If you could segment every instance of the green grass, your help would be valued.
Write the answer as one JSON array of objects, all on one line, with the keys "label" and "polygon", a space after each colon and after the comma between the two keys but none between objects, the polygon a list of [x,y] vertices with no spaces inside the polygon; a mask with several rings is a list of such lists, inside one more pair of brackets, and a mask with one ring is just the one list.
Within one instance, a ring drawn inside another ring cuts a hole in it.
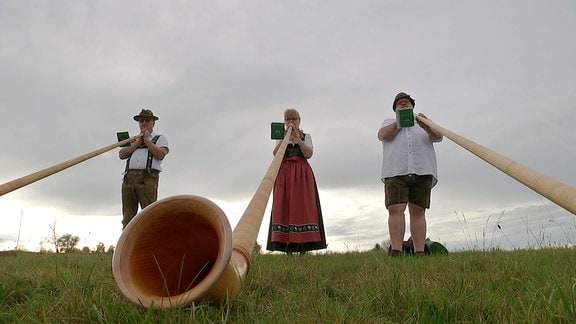
[{"label": "green grass", "polygon": [[294,323],[377,323],[390,322],[413,323],[417,322],[436,323],[458,322],[479,323],[510,322],[532,323],[553,322],[576,322],[576,250],[571,248],[548,248],[546,249],[507,251],[467,251],[422,258],[390,258],[381,250],[335,254],[292,256],[269,254],[253,256],[252,268],[238,299],[217,306],[202,300],[186,307],[163,310],[145,309],[131,304],[118,291],[111,270],[111,255],[78,253],[64,254],[42,254],[18,252],[14,255],[0,255],[0,323]]}]

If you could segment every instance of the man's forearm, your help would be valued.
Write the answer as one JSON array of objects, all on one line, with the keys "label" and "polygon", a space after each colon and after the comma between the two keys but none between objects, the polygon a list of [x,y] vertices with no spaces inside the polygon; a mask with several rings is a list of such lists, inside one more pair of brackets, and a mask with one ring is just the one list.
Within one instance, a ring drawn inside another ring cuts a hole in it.
[{"label": "man's forearm", "polygon": [[381,141],[389,141],[395,137],[399,131],[399,129],[395,123],[390,124],[390,125],[382,127],[378,132],[378,139]]}]

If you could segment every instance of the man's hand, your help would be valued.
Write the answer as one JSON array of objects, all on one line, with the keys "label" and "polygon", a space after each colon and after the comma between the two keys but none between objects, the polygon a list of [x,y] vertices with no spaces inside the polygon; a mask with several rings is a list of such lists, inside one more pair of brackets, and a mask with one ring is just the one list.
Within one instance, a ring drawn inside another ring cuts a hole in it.
[{"label": "man's hand", "polygon": [[433,129],[424,123],[419,120],[422,119],[428,119],[427,116],[422,113],[418,113],[418,116],[417,121],[418,125],[428,133],[430,138],[434,141],[438,141],[442,140],[443,136],[441,133]]},{"label": "man's hand", "polygon": [[149,144],[150,141],[151,143],[150,136],[150,132],[148,130],[144,129],[142,131],[141,129],[139,141],[143,142],[147,144]]}]

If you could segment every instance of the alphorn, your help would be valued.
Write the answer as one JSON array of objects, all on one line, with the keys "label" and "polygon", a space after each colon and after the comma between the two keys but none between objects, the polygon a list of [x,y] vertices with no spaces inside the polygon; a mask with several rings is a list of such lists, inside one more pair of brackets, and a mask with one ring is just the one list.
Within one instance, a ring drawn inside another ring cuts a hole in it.
[{"label": "alphorn", "polygon": [[75,165],[113,149],[140,137],[140,134],[107,146],[101,148],[77,157],[69,160],[36,172],[19,178],[0,185],[0,196],[30,184],[37,181]]},{"label": "alphorn", "polygon": [[576,214],[576,188],[570,186],[564,183],[536,171],[516,161],[510,159],[504,156],[451,131],[435,123],[430,120],[414,114],[418,121],[426,125],[447,137],[454,142],[516,180],[560,206],[573,214]]},{"label": "alphorn", "polygon": [[159,200],[143,209],[133,218],[122,232],[113,255],[112,265],[114,278],[121,293],[131,302],[146,308],[167,308],[185,306],[201,298],[218,302],[236,298],[250,268],[251,256],[261,224],[267,203],[282,161],[292,129],[290,126],[257,190],[233,231],[225,214],[219,207],[208,199],[192,195],[179,195]]}]

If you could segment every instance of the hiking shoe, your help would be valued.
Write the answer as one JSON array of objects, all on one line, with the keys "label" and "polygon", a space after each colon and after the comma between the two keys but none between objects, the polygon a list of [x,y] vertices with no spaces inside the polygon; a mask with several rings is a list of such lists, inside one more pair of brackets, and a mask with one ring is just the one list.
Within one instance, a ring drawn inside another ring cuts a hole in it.
[{"label": "hiking shoe", "polygon": [[398,250],[390,250],[389,253],[388,253],[390,257],[400,257],[402,255],[402,251]]}]

